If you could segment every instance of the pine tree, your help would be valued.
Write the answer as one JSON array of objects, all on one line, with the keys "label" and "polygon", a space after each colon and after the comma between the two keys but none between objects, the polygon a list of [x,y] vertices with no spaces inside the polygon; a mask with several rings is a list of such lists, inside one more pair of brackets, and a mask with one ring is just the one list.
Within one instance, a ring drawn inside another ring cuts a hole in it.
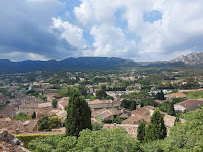
[{"label": "pine tree", "polygon": [[146,128],[145,137],[145,141],[150,141],[159,139],[163,139],[165,138],[167,134],[166,127],[165,127],[163,118],[160,112],[159,113],[159,109],[156,109],[153,114],[151,118],[151,124],[149,124]]},{"label": "pine tree", "polygon": [[67,107],[67,117],[65,123],[66,131],[66,135],[69,136],[79,136],[79,132],[87,128],[92,129],[91,122],[91,110],[88,104],[85,99],[81,96],[79,94],[77,90],[73,90],[70,97],[68,106]]},{"label": "pine tree", "polygon": [[145,123],[143,121],[139,124],[137,132],[137,139],[141,142],[145,141],[144,140],[145,134]]},{"label": "pine tree", "polygon": [[167,114],[173,116],[177,115],[175,113],[175,111],[174,106],[172,102],[169,102],[169,104]]}]

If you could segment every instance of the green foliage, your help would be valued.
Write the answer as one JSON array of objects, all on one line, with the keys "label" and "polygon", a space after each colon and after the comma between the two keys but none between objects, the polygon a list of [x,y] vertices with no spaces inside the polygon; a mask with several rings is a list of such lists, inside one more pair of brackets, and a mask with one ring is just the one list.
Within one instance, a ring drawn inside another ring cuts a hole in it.
[{"label": "green foliage", "polygon": [[100,86],[102,90],[105,90],[106,89],[106,85],[102,85]]},{"label": "green foliage", "polygon": [[92,130],[95,131],[99,130],[103,128],[103,123],[101,121],[101,123],[97,121],[96,120],[93,124],[92,122]]},{"label": "green foliage", "polygon": [[135,110],[136,108],[137,103],[133,100],[123,99],[121,103],[122,108],[123,107],[131,110]]},{"label": "green foliage", "polygon": [[87,91],[86,87],[82,86],[84,85],[80,85],[78,86],[78,90],[79,90],[81,95],[86,97],[87,95]]},{"label": "green foliage", "polygon": [[55,115],[50,115],[52,116],[44,116],[39,119],[38,124],[38,129],[41,130],[50,130],[58,127],[61,121],[59,117]]},{"label": "green foliage", "polygon": [[174,107],[174,104],[171,102],[169,102],[169,104],[167,112],[168,115],[175,116],[176,115]]},{"label": "green foliage", "polygon": [[123,119],[117,117],[113,119],[112,123],[121,124],[123,120]]},{"label": "green foliage", "polygon": [[55,108],[57,108],[57,101],[58,100],[54,99],[52,101],[52,106]]},{"label": "green foliage", "polygon": [[198,99],[203,98],[203,91],[201,90],[202,91],[188,92],[187,93],[187,98],[194,99]]},{"label": "green foliage", "polygon": [[61,99],[62,97],[66,97],[70,96],[71,91],[75,88],[69,87],[65,89],[61,89],[58,93],[58,95]]},{"label": "green foliage", "polygon": [[28,144],[30,141],[40,137],[41,139],[45,137],[50,136],[50,134],[48,135],[44,134],[46,135],[41,135],[43,134],[39,135],[15,135],[16,139],[17,138],[24,143],[24,147],[27,148],[28,148]]},{"label": "green foliage", "polygon": [[137,103],[134,101],[132,101],[130,106],[130,110],[135,110],[136,108]]},{"label": "green foliage", "polygon": [[69,98],[69,103],[67,107],[67,117],[65,121],[66,133],[67,136],[78,136],[80,131],[87,128],[91,129],[92,128],[91,123],[91,110],[88,104],[85,99],[81,96],[79,94],[77,90],[73,90],[71,93],[70,100]]},{"label": "green foliage", "polygon": [[112,129],[107,129],[96,131],[91,131],[88,129],[86,129],[80,132],[80,136],[77,138],[74,136],[56,135],[51,135],[44,138],[37,138],[29,143],[29,148],[31,151],[40,152],[67,152],[67,151],[71,152],[75,151],[82,152],[92,152],[90,151],[99,152],[129,152],[140,151],[140,145],[139,141],[138,141],[132,137],[129,136],[123,128],[116,128]]},{"label": "green foliage", "polygon": [[163,151],[170,152],[168,151],[177,152],[200,152],[202,151],[203,143],[203,127],[202,129],[203,121],[203,109],[201,108],[194,111],[188,112],[182,115],[183,117],[186,121],[184,124],[180,123],[178,123],[173,127],[170,130],[170,135],[166,138],[163,140],[158,140],[144,144],[142,145],[142,149],[147,152],[151,152],[158,151],[162,152]]},{"label": "green foliage", "polygon": [[28,115],[23,113],[19,113],[14,120],[23,120],[32,119],[32,117],[28,117]]},{"label": "green foliage", "polygon": [[145,141],[150,141],[159,139],[163,139],[165,138],[167,134],[165,124],[164,126],[164,121],[162,116],[160,112],[159,113],[159,109],[156,109],[152,115],[151,120],[150,118],[151,122],[148,126],[147,125],[146,132]]},{"label": "green foliage", "polygon": [[96,90],[96,98],[102,100],[100,99],[105,99],[107,96],[106,92],[102,89],[98,90]]},{"label": "green foliage", "polygon": [[34,111],[31,117],[33,118],[31,119],[35,119],[36,117],[36,112]]},{"label": "green foliage", "polygon": [[145,123],[142,121],[139,125],[137,131],[137,139],[141,142],[145,141],[144,140],[145,134]]},{"label": "green foliage", "polygon": [[156,95],[156,99],[160,100],[164,100],[165,99],[163,91],[161,90],[160,94],[159,91]]},{"label": "green foliage", "polygon": [[177,93],[178,91],[179,90],[176,89],[172,90],[171,94],[172,93]]}]

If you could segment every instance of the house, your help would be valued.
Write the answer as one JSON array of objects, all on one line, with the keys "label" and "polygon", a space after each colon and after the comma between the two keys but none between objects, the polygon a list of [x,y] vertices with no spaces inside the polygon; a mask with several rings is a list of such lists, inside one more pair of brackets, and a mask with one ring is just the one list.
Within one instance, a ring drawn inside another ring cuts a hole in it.
[{"label": "house", "polygon": [[166,100],[167,100],[171,101],[173,97],[174,98],[185,98],[188,96],[186,94],[181,92],[176,92],[178,93],[174,93],[166,95],[165,96]]},{"label": "house", "polygon": [[19,108],[19,112],[27,114],[29,116],[30,116],[34,113],[32,112],[36,112],[37,116],[38,114],[37,118],[38,117],[40,113],[45,113],[43,112],[50,111],[52,109],[52,105],[51,102],[46,102],[48,103],[35,103],[20,105]]},{"label": "house", "polygon": [[57,108],[63,110],[61,111],[65,111],[65,107],[68,105],[69,101],[69,97],[64,97],[60,99],[57,103]]},{"label": "house", "polygon": [[95,109],[107,108],[116,107],[120,107],[120,102],[119,101],[107,100],[92,100],[94,101],[89,101],[89,103],[88,103],[90,107],[94,108]]},{"label": "house", "polygon": [[174,109],[177,111],[184,112],[186,110],[192,111],[200,107],[203,103],[203,99],[188,99],[190,100],[186,100],[182,102],[175,104],[174,105]]},{"label": "house", "polygon": [[29,133],[38,131],[38,119],[26,120],[11,120],[11,119],[7,117],[8,118],[0,118],[0,128],[4,128],[8,130],[13,134],[17,134],[26,132],[30,132]]},{"label": "house", "polygon": [[0,109],[0,118],[3,118],[8,117],[13,118],[13,116],[15,113],[15,112],[19,111],[14,107],[9,105],[7,106],[2,106],[2,109]]},{"label": "house", "polygon": [[112,121],[116,115],[117,116],[118,116],[122,114],[122,111],[121,110],[113,109],[108,109],[105,108],[95,111],[92,112],[91,117],[94,119],[96,119],[100,121]]},{"label": "house", "polygon": [[[134,124],[138,125],[141,121],[146,122],[144,123],[149,124],[150,122],[151,117],[153,113],[155,110],[155,108],[151,106],[145,106],[147,107],[143,107],[139,109],[137,109],[131,112],[132,116],[129,118],[123,121],[122,120],[122,124],[130,124],[134,125]],[[167,113],[161,112],[160,113],[162,114],[164,121],[165,126],[168,128],[170,128],[174,126],[174,124],[176,117],[165,114]],[[180,119],[183,124],[185,121],[186,120]]]}]

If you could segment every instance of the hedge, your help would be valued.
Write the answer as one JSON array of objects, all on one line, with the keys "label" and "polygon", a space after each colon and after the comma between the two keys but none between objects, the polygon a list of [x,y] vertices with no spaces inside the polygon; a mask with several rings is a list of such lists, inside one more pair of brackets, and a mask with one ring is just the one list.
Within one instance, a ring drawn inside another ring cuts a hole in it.
[{"label": "hedge", "polygon": [[30,141],[35,139],[39,137],[43,138],[47,136],[54,135],[52,134],[38,134],[34,135],[15,135],[16,139],[17,138],[24,143],[24,147],[27,148],[28,148],[28,144]]}]

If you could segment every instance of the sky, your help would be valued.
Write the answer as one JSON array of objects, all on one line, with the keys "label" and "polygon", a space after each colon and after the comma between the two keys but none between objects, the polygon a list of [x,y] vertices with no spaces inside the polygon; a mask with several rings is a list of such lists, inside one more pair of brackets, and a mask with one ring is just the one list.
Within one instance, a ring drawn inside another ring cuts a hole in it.
[{"label": "sky", "polygon": [[13,61],[34,60],[48,60],[53,59],[60,60],[71,57],[93,56],[104,57],[113,57],[130,58],[137,62],[143,62],[164,61],[173,59],[181,55],[186,55],[192,52],[203,52],[203,0],[109,0],[20,0],[0,0],[0,59],[9,59]]}]

